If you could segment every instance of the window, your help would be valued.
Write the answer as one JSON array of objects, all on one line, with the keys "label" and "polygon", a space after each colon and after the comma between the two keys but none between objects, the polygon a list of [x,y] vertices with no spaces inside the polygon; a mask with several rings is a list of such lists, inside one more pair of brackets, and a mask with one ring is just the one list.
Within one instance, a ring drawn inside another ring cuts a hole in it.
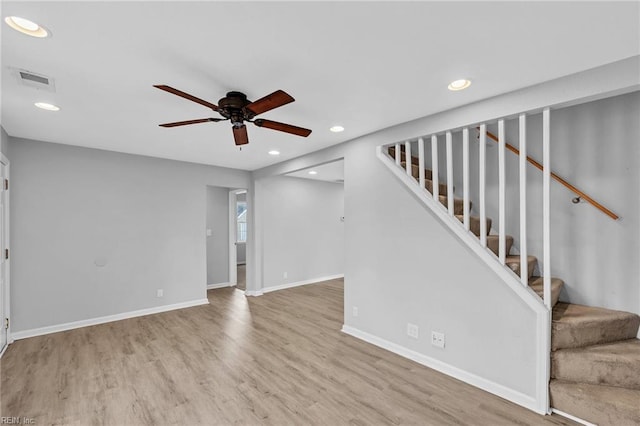
[{"label": "window", "polygon": [[236,242],[241,243],[245,243],[247,236],[247,222],[246,218],[247,212],[247,205],[246,201],[237,201],[236,204],[237,226],[236,237]]}]

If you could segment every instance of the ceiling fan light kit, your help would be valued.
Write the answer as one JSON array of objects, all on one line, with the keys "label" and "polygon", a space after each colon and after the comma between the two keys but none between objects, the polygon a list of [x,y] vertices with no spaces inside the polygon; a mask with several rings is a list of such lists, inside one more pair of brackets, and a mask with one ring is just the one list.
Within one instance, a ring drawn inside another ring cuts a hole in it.
[{"label": "ceiling fan light kit", "polygon": [[166,85],[153,85],[157,88],[200,104],[220,114],[224,118],[205,118],[160,124],[161,127],[173,127],[208,122],[230,121],[236,146],[241,146],[249,143],[247,130],[245,122],[250,122],[257,126],[292,134],[299,136],[306,137],[312,132],[311,130],[275,121],[263,119],[254,119],[255,116],[295,101],[295,99],[281,89],[255,101],[250,101],[244,93],[236,91],[228,92],[226,96],[219,100],[217,105],[196,97],[187,93]]}]

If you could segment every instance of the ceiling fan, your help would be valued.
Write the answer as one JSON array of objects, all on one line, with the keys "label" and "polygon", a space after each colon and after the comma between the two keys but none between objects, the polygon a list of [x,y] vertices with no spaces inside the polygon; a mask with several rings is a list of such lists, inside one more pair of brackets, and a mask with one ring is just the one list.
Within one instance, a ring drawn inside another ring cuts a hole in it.
[{"label": "ceiling fan", "polygon": [[278,90],[256,101],[249,101],[244,93],[234,91],[228,92],[226,96],[219,100],[217,105],[211,103],[166,85],[154,85],[154,87],[203,105],[219,113],[223,118],[207,118],[159,124],[163,127],[173,127],[208,122],[231,121],[235,144],[241,146],[249,143],[245,122],[250,122],[259,127],[263,127],[296,135],[306,137],[312,132],[311,130],[279,122],[263,119],[254,119],[255,116],[292,102],[295,99],[282,90]]}]

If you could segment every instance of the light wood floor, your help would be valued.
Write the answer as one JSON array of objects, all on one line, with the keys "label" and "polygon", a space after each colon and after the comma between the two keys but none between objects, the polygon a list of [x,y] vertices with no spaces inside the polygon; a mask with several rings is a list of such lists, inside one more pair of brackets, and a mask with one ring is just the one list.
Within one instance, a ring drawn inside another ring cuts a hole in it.
[{"label": "light wood floor", "polygon": [[275,292],[256,298],[247,298],[234,287],[209,291],[209,305],[138,318],[18,341],[10,346],[1,362],[1,416],[24,416],[35,419],[36,425],[166,425],[243,425],[374,425],[397,424],[430,425],[506,425],[573,424],[556,416],[543,417],[410,361],[341,333],[343,302],[343,280],[333,281]]}]

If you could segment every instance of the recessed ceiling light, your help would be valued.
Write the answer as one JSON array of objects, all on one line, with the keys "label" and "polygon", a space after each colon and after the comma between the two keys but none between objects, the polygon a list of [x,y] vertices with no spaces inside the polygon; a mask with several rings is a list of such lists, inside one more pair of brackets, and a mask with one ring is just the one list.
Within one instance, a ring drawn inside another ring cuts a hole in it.
[{"label": "recessed ceiling light", "polygon": [[310,175],[316,175],[317,173],[318,172],[313,170],[308,172]]},{"label": "recessed ceiling light", "polygon": [[340,132],[344,131],[344,127],[339,125],[338,125],[331,127],[329,130],[332,132]]},{"label": "recessed ceiling light", "polygon": [[42,38],[46,37],[50,35],[48,31],[43,27],[34,22],[27,19],[15,16],[10,16],[5,18],[5,22],[11,27],[16,30],[22,33],[35,37]]},{"label": "recessed ceiling light", "polygon": [[267,154],[274,156],[280,155],[280,152],[276,150],[272,150],[267,152],[269,153]]},{"label": "recessed ceiling light", "polygon": [[36,102],[34,105],[39,108],[50,111],[58,111],[61,109],[57,106],[52,104],[41,102]]},{"label": "recessed ceiling light", "polygon": [[471,81],[466,79],[460,79],[452,82],[448,85],[448,89],[452,91],[457,91],[462,90],[467,88],[471,85]]}]

